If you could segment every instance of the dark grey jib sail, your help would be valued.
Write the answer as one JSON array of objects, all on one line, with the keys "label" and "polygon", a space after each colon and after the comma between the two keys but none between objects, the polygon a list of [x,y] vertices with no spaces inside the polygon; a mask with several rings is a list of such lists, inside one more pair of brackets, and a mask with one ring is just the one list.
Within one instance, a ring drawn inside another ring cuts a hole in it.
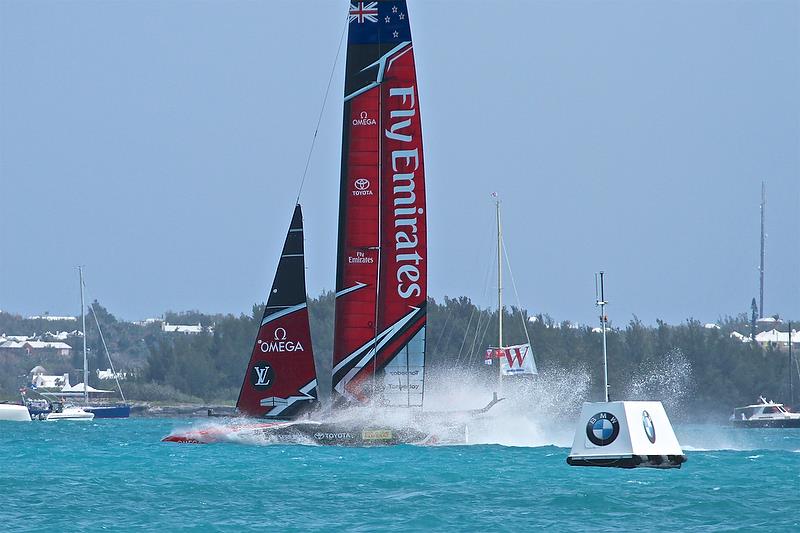
[{"label": "dark grey jib sail", "polygon": [[242,414],[255,417],[290,418],[297,417],[317,404],[317,381],[311,341],[306,295],[302,213],[299,203],[295,208],[276,273],[236,406]]}]

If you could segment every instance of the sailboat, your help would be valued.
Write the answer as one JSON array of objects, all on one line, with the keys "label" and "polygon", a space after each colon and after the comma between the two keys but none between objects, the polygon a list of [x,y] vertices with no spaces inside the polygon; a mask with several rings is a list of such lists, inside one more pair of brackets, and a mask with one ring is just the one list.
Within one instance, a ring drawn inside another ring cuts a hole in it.
[{"label": "sailboat", "polygon": [[132,407],[127,403],[111,359],[93,304],[89,306],[97,328],[99,336],[113,373],[122,402],[113,404],[105,403],[89,403],[89,392],[107,393],[112,391],[95,389],[89,385],[88,378],[89,374],[88,370],[86,326],[85,318],[84,295],[85,286],[82,267],[79,268],[81,295],[81,313],[83,337],[83,382],[72,387],[73,392],[83,392],[83,410],[93,414],[95,418],[129,418]]},{"label": "sailboat", "polygon": [[268,439],[272,442],[306,442],[320,444],[357,445],[361,446],[406,443],[428,443],[435,439],[429,433],[411,428],[396,428],[359,417],[342,417],[328,416],[323,422],[310,418],[318,408],[317,377],[314,360],[305,289],[302,209],[298,203],[295,208],[258,332],[237,401],[237,409],[244,418],[229,424],[174,433],[162,439],[167,442],[196,443],[209,443],[235,439],[258,438]]},{"label": "sailboat", "polygon": [[527,343],[515,345],[505,345],[503,333],[503,317],[504,313],[503,298],[503,253],[505,249],[502,234],[500,203],[497,193],[491,193],[495,200],[497,237],[498,328],[498,346],[486,348],[484,364],[492,365],[496,359],[498,363],[500,385],[502,386],[504,377],[511,376],[529,376],[538,374],[531,343],[526,324],[523,317],[523,328],[525,332]]},{"label": "sailboat", "polygon": [[302,214],[299,203],[295,208],[272,286],[237,401],[237,408],[242,415],[255,418],[266,417],[280,419],[295,418],[315,408],[317,404],[317,380],[311,338],[306,296]]},{"label": "sailboat", "polygon": [[[422,413],[425,377],[427,274],[427,237],[424,169],[419,97],[408,13],[405,0],[381,0],[350,3],[345,81],[332,372],[332,413],[311,412],[317,404],[317,391],[305,295],[301,208],[296,206],[274,282],[237,404],[240,413],[270,421],[238,421],[232,426],[174,433],[163,440],[175,442],[214,442],[234,435],[252,434],[278,440],[302,438],[317,444],[370,445],[464,441],[466,429],[457,413]],[[459,413],[468,416],[481,414],[497,402],[497,397],[484,409]]]},{"label": "sailboat", "polygon": [[[32,416],[48,420],[91,420],[95,418],[129,418],[132,406],[125,402],[125,398],[118,380],[93,305],[90,306],[100,338],[112,369],[122,401],[116,404],[89,402],[89,393],[111,393],[112,391],[93,388],[88,382],[89,371],[88,367],[85,302],[84,294],[85,286],[82,267],[78,267],[80,287],[81,315],[83,350],[83,382],[69,387],[65,387],[59,392],[38,393],[47,401],[47,409],[43,410],[35,407],[33,403],[27,404]],[[80,398],[84,399],[81,405],[75,405],[64,400],[68,398]]]}]

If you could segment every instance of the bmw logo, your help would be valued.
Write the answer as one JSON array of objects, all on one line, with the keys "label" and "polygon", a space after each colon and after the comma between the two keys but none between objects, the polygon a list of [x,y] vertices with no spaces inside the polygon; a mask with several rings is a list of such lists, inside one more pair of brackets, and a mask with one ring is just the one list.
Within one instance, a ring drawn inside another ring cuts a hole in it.
[{"label": "bmw logo", "polygon": [[598,446],[605,446],[611,444],[618,436],[620,429],[619,423],[617,419],[613,414],[606,412],[600,412],[589,419],[586,428],[586,434],[588,439],[594,444]]},{"label": "bmw logo", "polygon": [[646,410],[642,412],[642,421],[645,432],[648,438],[651,443],[655,443],[656,439],[656,435],[655,428],[653,422],[649,414]]}]

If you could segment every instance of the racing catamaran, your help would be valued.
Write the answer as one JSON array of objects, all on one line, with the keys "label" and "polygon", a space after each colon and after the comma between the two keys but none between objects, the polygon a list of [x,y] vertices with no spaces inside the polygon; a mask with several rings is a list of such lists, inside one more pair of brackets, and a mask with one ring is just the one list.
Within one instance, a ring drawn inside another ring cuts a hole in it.
[{"label": "racing catamaran", "polygon": [[422,413],[425,368],[427,275],[427,247],[425,185],[419,96],[406,0],[350,2],[344,100],[332,382],[333,412],[320,415],[325,422],[312,421],[310,410],[317,406],[317,386],[306,303],[300,205],[296,207],[274,282],[237,404],[240,414],[272,420],[265,422],[250,421],[232,426],[171,435],[164,440],[179,442],[215,442],[231,434],[263,436],[273,440],[296,442],[298,438],[318,444],[367,445],[409,443],[462,442],[466,440],[464,419],[485,412],[499,400],[495,397],[484,409],[451,413]]},{"label": "racing catamaran", "polygon": [[320,444],[361,445],[380,445],[406,443],[426,443],[439,442],[443,433],[440,428],[436,434],[403,424],[388,424],[366,417],[349,414],[325,416],[325,422],[310,419],[311,412],[318,407],[317,384],[305,289],[302,210],[298,204],[294,211],[275,276],[237,401],[237,409],[245,418],[232,424],[173,433],[162,440],[169,442],[208,443],[229,440],[253,439],[274,442],[306,442]]}]

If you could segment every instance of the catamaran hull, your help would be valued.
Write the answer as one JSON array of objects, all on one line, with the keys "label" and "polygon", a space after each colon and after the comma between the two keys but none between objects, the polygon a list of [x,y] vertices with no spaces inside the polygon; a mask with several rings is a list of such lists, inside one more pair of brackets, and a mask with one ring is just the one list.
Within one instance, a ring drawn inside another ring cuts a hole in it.
[{"label": "catamaran hull", "polygon": [[26,407],[24,406],[12,404],[0,404],[0,421],[24,421],[31,422],[31,417]]},{"label": "catamaran hull", "polygon": [[406,444],[421,445],[464,444],[467,438],[466,425],[461,425],[430,432],[411,427],[394,427],[353,423],[324,423],[309,421],[285,422],[261,423],[218,427],[174,433],[164,438],[163,442],[206,444],[220,442],[233,442],[237,441],[251,443],[327,445],[361,447],[386,446]]}]

